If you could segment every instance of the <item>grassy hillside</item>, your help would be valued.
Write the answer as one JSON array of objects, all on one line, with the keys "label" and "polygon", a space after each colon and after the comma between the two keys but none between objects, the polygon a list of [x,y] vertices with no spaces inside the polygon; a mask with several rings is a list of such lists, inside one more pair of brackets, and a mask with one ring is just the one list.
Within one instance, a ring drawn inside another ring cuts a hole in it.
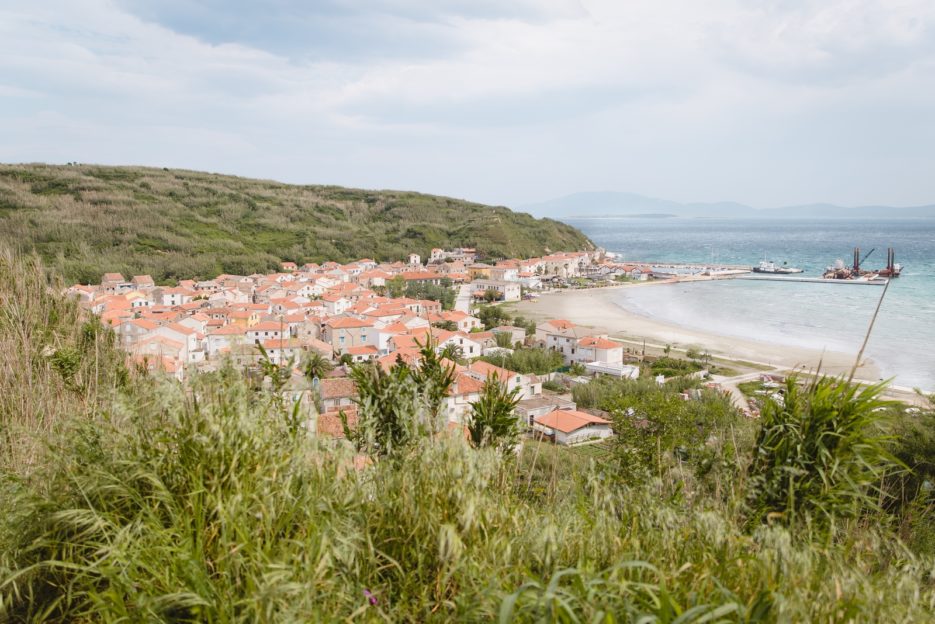
[{"label": "grassy hillside", "polygon": [[593,244],[578,230],[553,220],[538,220],[526,214],[460,200],[408,192],[359,190],[330,186],[301,186],[189,171],[131,167],[20,165],[0,165],[0,237],[21,248],[34,248],[70,281],[96,281],[104,271],[120,271],[126,274],[148,273],[161,282],[193,277],[209,277],[224,272],[243,274],[275,268],[281,259],[300,262],[347,261],[367,256],[381,261],[403,259],[410,251],[426,255],[432,247],[473,246],[490,257],[526,257],[550,251],[589,249]]}]

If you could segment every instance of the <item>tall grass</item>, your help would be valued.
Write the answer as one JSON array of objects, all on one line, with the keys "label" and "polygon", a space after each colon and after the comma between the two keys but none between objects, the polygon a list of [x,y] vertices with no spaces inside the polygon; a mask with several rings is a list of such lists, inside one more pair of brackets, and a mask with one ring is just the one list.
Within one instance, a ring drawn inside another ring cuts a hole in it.
[{"label": "tall grass", "polygon": [[[83,367],[73,390],[52,365],[39,371],[30,392],[60,392],[53,435],[40,436],[49,449],[25,473],[9,462],[0,469],[0,621],[21,622],[248,622],[339,621],[770,622],[931,621],[935,608],[932,560],[911,554],[885,525],[864,517],[818,542],[779,523],[747,525],[742,514],[744,497],[732,489],[716,495],[702,488],[689,497],[681,466],[661,464],[646,482],[628,486],[585,455],[530,442],[517,457],[488,448],[476,449],[459,436],[412,435],[389,460],[378,455],[361,470],[352,447],[325,442],[292,427],[282,405],[265,397],[229,369],[186,386],[148,376],[108,392]],[[42,397],[21,397],[8,414],[25,422]]]},{"label": "tall grass", "polygon": [[36,255],[19,255],[0,245],[0,468],[16,467],[24,475],[37,461],[46,436],[65,420],[77,417],[86,417],[96,409],[113,388],[126,382],[123,356],[115,344],[113,334],[103,328],[95,318],[82,313],[76,302],[61,297],[62,281],[49,276]]},{"label": "tall grass", "polygon": [[458,437],[425,437],[411,446],[401,461],[378,461],[367,470],[355,471],[350,450],[327,447],[294,432],[268,402],[251,400],[249,388],[232,376],[192,395],[172,383],[143,383],[94,423],[79,423],[40,474],[49,487],[22,489],[10,495],[0,527],[0,615],[12,621],[321,621],[351,618],[413,622],[449,620],[658,621],[923,621],[932,614],[931,566],[872,528],[846,535],[832,548],[795,540],[783,527],[764,527],[748,535],[728,507],[710,499],[689,505],[659,481],[633,489],[609,483],[599,471],[583,467],[585,478],[573,486],[527,495],[527,472],[537,470],[528,454],[512,462],[490,448],[477,450]]}]

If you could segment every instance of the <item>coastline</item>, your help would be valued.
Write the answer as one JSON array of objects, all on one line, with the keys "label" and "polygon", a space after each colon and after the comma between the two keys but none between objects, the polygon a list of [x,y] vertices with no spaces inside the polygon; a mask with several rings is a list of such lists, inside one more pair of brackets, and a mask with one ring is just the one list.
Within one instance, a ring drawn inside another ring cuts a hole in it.
[{"label": "coastline", "polygon": [[[562,290],[542,294],[537,301],[512,302],[509,307],[516,314],[539,321],[554,318],[565,319],[630,344],[632,348],[641,348],[645,339],[647,350],[657,351],[669,345],[676,350],[694,348],[707,351],[713,356],[734,362],[754,364],[758,367],[814,372],[820,368],[823,373],[836,376],[849,374],[856,358],[856,353],[824,351],[720,334],[658,320],[629,311],[614,301],[615,294],[621,289],[639,287],[665,287],[666,282],[646,283],[579,290]],[[873,361],[865,358],[857,370],[854,378],[867,382],[880,382],[880,371]]]}]

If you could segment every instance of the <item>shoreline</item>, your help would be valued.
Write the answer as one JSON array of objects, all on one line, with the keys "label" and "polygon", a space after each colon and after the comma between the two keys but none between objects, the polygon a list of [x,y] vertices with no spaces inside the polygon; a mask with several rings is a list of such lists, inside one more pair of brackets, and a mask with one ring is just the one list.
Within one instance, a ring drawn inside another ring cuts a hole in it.
[{"label": "shoreline", "polygon": [[[613,300],[615,293],[622,288],[653,286],[662,286],[670,282],[646,282],[635,284],[576,290],[563,290],[544,293],[535,301],[510,302],[509,307],[514,314],[540,321],[552,318],[561,318],[604,334],[640,348],[645,340],[647,349],[660,350],[669,344],[675,351],[695,348],[708,351],[712,356],[739,364],[750,363],[758,367],[813,372],[819,369],[825,374],[835,376],[849,374],[856,358],[856,353],[825,351],[721,334],[654,319],[628,310]],[[866,382],[877,382],[881,380],[879,369],[871,359],[864,358],[855,375],[855,379]]]}]

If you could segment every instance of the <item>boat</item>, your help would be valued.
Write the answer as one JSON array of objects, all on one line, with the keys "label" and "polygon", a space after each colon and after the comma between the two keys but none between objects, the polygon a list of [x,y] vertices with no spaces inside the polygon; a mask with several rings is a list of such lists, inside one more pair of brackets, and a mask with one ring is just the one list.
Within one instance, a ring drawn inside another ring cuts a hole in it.
[{"label": "boat", "polygon": [[788,266],[785,261],[781,266],[772,261],[762,260],[758,266],[752,268],[752,271],[756,273],[773,274],[793,274],[802,273],[803,269]]},{"label": "boat", "polygon": [[888,248],[887,265],[884,269],[876,270],[863,270],[861,267],[864,262],[876,249],[871,249],[866,255],[861,256],[859,248],[854,248],[853,266],[846,266],[843,260],[838,259],[832,266],[827,267],[822,277],[825,279],[838,280],[863,281],[875,283],[884,282],[890,278],[899,277],[902,268],[900,264],[895,263],[895,254],[892,248]]},{"label": "boat", "polygon": [[877,272],[880,277],[891,278],[900,277],[902,266],[898,263],[895,262],[895,253],[892,247],[887,249],[887,264],[885,268],[878,271]]}]

